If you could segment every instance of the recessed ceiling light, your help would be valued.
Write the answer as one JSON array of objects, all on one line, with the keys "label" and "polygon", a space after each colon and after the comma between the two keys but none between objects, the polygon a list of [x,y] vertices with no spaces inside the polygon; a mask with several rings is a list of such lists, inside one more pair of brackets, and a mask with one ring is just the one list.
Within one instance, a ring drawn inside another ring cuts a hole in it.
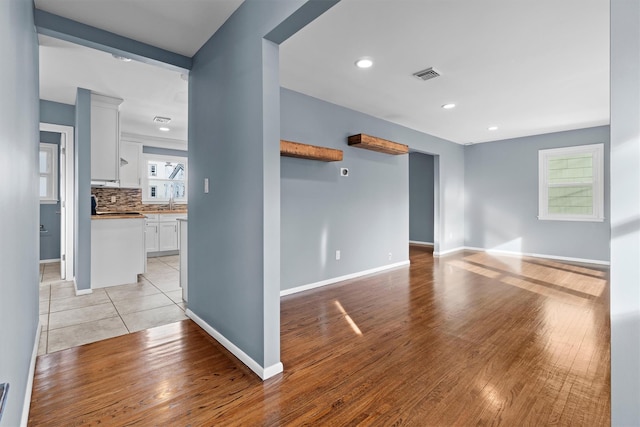
[{"label": "recessed ceiling light", "polygon": [[456,107],[456,104],[452,103],[448,103],[441,106],[444,109],[452,109]]},{"label": "recessed ceiling light", "polygon": [[369,58],[361,58],[356,61],[355,64],[358,68],[364,69],[369,68],[373,65],[373,61]]},{"label": "recessed ceiling light", "polygon": [[133,59],[122,56],[116,55],[117,54],[112,54],[113,58],[117,59],[124,62],[131,62],[132,60]]},{"label": "recessed ceiling light", "polygon": [[490,131],[493,131],[498,130],[498,127],[496,126],[492,126],[488,127],[489,132]]},{"label": "recessed ceiling light", "polygon": [[170,129],[169,127],[159,127],[158,129],[163,132],[167,132],[171,130]]}]

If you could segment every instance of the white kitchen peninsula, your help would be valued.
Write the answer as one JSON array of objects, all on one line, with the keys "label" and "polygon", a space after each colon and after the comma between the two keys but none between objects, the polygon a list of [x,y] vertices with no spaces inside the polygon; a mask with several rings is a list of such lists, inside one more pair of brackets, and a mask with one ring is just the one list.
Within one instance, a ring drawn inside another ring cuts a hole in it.
[{"label": "white kitchen peninsula", "polygon": [[146,262],[145,237],[145,217],[138,214],[133,215],[111,216],[92,216],[91,227],[91,288],[99,288],[138,282],[137,275],[144,273]]}]

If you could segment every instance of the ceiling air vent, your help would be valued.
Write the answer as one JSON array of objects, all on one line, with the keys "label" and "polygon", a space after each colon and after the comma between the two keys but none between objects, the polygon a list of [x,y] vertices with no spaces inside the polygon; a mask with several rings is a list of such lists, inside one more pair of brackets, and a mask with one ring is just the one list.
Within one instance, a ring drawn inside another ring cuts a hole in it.
[{"label": "ceiling air vent", "polygon": [[167,117],[155,116],[153,120],[153,122],[161,124],[167,124],[171,122],[171,118]]},{"label": "ceiling air vent", "polygon": [[436,77],[439,77],[441,74],[436,70],[432,67],[431,67],[424,70],[414,73],[413,76],[420,79],[425,81]]}]

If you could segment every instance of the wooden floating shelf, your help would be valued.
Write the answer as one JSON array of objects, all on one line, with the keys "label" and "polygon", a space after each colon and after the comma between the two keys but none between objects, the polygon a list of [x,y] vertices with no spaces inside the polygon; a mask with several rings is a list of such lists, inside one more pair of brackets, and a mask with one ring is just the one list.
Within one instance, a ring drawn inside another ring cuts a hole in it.
[{"label": "wooden floating shelf", "polygon": [[291,141],[281,140],[280,143],[280,152],[281,156],[291,157],[321,161],[330,162],[343,160],[343,151],[341,150],[310,145]]},{"label": "wooden floating shelf", "polygon": [[409,147],[407,145],[394,142],[364,134],[356,134],[348,137],[348,145],[360,148],[367,149],[388,154],[397,155],[409,153]]}]

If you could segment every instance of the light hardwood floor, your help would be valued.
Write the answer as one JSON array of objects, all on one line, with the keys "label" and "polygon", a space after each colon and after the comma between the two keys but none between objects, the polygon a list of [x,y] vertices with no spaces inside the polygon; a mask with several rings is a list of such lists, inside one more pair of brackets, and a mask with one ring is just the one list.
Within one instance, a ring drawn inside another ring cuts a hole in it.
[{"label": "light hardwood floor", "polygon": [[608,269],[535,259],[519,259],[468,252],[434,260],[428,250],[411,248],[411,266],[282,298],[281,332],[284,373],[263,383],[190,320],[188,320],[38,357],[29,425],[75,425],[266,426],[289,425],[335,426],[352,425],[435,426],[494,425],[515,426],[559,425],[605,426],[610,424],[609,321]]}]

